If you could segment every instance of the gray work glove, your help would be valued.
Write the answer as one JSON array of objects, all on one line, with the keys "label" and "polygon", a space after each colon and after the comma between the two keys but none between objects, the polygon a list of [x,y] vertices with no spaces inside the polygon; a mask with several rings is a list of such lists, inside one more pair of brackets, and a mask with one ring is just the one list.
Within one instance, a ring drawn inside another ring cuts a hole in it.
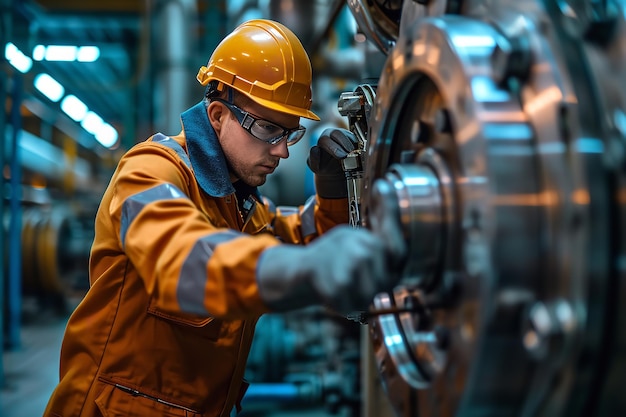
[{"label": "gray work glove", "polygon": [[383,291],[391,291],[398,281],[407,250],[399,220],[395,218],[373,225],[373,231],[362,228],[356,229],[344,225],[336,227],[305,246],[283,244],[266,249],[260,257],[257,267],[257,282],[261,297],[268,307],[277,312],[301,308],[311,305],[324,305],[340,313],[346,313],[358,310],[366,310],[376,294]]},{"label": "gray work glove", "polygon": [[332,199],[347,198],[347,187],[346,178],[341,165],[341,160],[345,158],[349,153],[357,148],[358,142],[355,136],[349,130],[338,128],[328,128],[323,131],[318,140],[318,143],[310,149],[307,165],[315,173],[315,180],[316,192],[320,197]]}]

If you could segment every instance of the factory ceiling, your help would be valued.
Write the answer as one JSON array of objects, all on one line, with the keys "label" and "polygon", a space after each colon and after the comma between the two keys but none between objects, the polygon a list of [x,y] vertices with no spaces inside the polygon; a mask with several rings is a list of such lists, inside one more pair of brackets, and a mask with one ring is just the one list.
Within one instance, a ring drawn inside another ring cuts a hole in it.
[{"label": "factory ceiling", "polygon": [[[41,73],[48,73],[65,88],[65,94],[71,94],[79,98],[91,110],[122,133],[135,123],[137,117],[135,104],[137,88],[146,68],[138,65],[141,53],[142,19],[145,14],[145,2],[119,0],[115,1],[25,0],[14,4],[9,40],[16,44],[26,55],[30,55],[36,45],[57,45],[96,46],[100,49],[100,57],[95,62],[61,62],[33,60],[33,68],[23,78],[24,106],[30,110],[25,113],[24,125],[33,124],[40,120],[61,129],[65,135],[69,135],[89,146],[91,140],[73,122],[59,111],[58,103],[51,103],[32,87],[34,77]],[[43,136],[53,129],[30,127],[32,132]],[[56,136],[52,134],[49,139],[54,141]],[[32,114],[34,121],[27,118]]]},{"label": "factory ceiling", "polygon": [[46,44],[94,45],[99,47],[101,52],[99,59],[92,63],[84,62],[40,62],[44,67],[67,82],[67,88],[73,90],[103,112],[102,116],[120,123],[119,112],[128,90],[133,88],[141,74],[137,73],[136,61],[139,57],[141,32],[141,18],[144,13],[143,2],[118,0],[114,1],[81,1],[37,0],[33,8],[32,37],[31,43]]},{"label": "factory ceiling", "polygon": [[[73,94],[120,133],[120,145],[125,148],[159,129],[158,123],[169,112],[158,103],[178,93],[175,80],[167,72],[179,63],[190,84],[199,65],[198,56],[207,59],[207,54],[224,35],[236,18],[243,15],[243,6],[262,2],[241,1],[237,2],[202,0],[152,1],[113,0],[103,1],[81,0],[23,0],[12,2],[11,12],[5,12],[4,20],[11,22],[7,38],[28,56],[36,45],[58,45],[97,46],[100,50],[100,57],[94,62],[57,62],[33,60],[32,70],[22,76],[23,96],[23,123],[31,132],[54,142],[61,141],[54,132],[60,130],[62,136],[70,136],[86,147],[99,147],[91,135],[84,133],[76,123],[59,110],[59,103],[52,103],[32,87],[34,76],[43,72],[49,74],[65,87],[65,94]],[[281,1],[266,2],[265,16],[286,22],[305,32],[299,34],[308,50],[316,48],[325,34],[329,23],[344,5],[344,1],[288,2],[296,5],[291,15],[278,15],[285,10]],[[187,18],[177,21],[183,23],[185,34],[173,32],[168,7],[186,7]],[[314,4],[323,24],[313,25],[309,13]],[[240,3],[239,16],[231,17],[234,3]],[[169,83],[169,90],[163,91],[163,83]],[[11,81],[7,88],[11,97]]]}]

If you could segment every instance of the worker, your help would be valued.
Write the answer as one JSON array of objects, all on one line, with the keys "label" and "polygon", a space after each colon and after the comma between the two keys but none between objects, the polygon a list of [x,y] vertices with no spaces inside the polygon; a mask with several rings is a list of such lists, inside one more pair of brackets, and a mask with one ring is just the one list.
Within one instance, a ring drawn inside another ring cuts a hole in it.
[{"label": "worker", "polygon": [[68,320],[61,349],[60,380],[47,405],[45,417],[91,417],[228,416],[237,408],[247,386],[243,376],[256,322],[264,312],[283,312],[318,304],[342,312],[366,309],[375,294],[393,287],[390,269],[405,256],[406,249],[400,226],[394,222],[371,229],[348,227],[347,185],[339,161],[357,145],[349,130],[327,129],[309,153],[308,164],[315,174],[316,194],[296,210],[273,209],[260,195],[258,188],[305,133],[299,118],[320,120],[312,111],[311,62],[298,38],[283,24],[258,18],[241,24],[222,40],[196,77],[205,88],[205,98],[181,114],[182,131],[173,137],[158,133],[131,148],[120,160],[98,208],[95,221],[95,235],[90,255],[90,289]]}]

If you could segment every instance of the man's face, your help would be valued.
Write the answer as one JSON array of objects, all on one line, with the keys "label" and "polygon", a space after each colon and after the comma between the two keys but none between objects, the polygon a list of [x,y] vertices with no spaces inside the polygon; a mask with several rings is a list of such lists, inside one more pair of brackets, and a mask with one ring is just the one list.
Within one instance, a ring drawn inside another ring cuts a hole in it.
[{"label": "man's face", "polygon": [[[243,128],[229,109],[223,103],[215,102],[210,105],[217,105],[222,106],[221,128],[218,133],[219,140],[231,170],[231,181],[241,180],[251,186],[259,186],[265,183],[267,175],[273,172],[278,165],[281,158],[285,158],[289,156],[286,140],[283,140],[277,144],[273,145],[264,142],[256,138]],[[241,109],[250,113],[256,117],[261,118],[287,128],[296,128],[299,124],[299,117],[277,112],[263,107],[249,100]]]}]

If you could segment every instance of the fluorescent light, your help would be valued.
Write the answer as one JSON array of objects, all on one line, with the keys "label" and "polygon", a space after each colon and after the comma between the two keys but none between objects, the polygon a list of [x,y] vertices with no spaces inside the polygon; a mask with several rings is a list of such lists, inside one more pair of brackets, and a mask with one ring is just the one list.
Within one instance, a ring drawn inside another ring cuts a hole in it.
[{"label": "fluorescent light", "polygon": [[33,49],[32,55],[33,59],[37,61],[41,61],[44,60],[46,51],[46,47],[42,45],[36,45]]},{"label": "fluorescent light", "polygon": [[73,95],[68,95],[61,101],[61,109],[71,118],[75,121],[78,122],[82,121],[85,117],[88,111],[88,107],[79,99]]},{"label": "fluorescent light", "polygon": [[10,42],[5,45],[5,56],[7,60],[14,67],[19,71],[25,73],[29,71],[32,67],[32,59],[22,53],[13,43]]},{"label": "fluorescent light", "polygon": [[5,46],[5,56],[8,60],[12,59],[20,52],[16,45],[10,42],[8,42]]},{"label": "fluorescent light", "polygon": [[100,49],[96,46],[85,46],[61,45],[50,45],[46,46],[41,44],[35,46],[32,53],[33,59],[40,61],[44,60],[51,61],[68,61],[93,62],[99,58],[100,54]]},{"label": "fluorescent light", "polygon": [[80,62],[93,62],[98,59],[100,55],[100,51],[98,47],[94,46],[83,46],[78,48],[76,59]]},{"label": "fluorescent light", "polygon": [[52,101],[55,102],[59,101],[64,94],[64,88],[62,85],[49,75],[45,73],[43,73],[36,76],[34,80],[34,85],[38,90]]},{"label": "fluorescent light", "polygon": [[98,115],[89,110],[81,122],[81,126],[88,132],[94,135],[97,141],[105,147],[110,148],[116,144],[118,139],[118,133],[111,125],[107,123]]},{"label": "fluorescent light", "polygon": [[118,134],[114,127],[107,123],[103,123],[100,129],[95,135],[96,139],[105,147],[109,148],[116,144],[118,139]]},{"label": "fluorescent light", "polygon": [[45,59],[49,61],[72,61],[76,60],[77,50],[77,46],[61,45],[49,45],[46,49],[45,55]]},{"label": "fluorescent light", "polygon": [[103,119],[99,115],[89,110],[81,122],[81,126],[88,132],[94,135],[101,129],[104,123]]}]

